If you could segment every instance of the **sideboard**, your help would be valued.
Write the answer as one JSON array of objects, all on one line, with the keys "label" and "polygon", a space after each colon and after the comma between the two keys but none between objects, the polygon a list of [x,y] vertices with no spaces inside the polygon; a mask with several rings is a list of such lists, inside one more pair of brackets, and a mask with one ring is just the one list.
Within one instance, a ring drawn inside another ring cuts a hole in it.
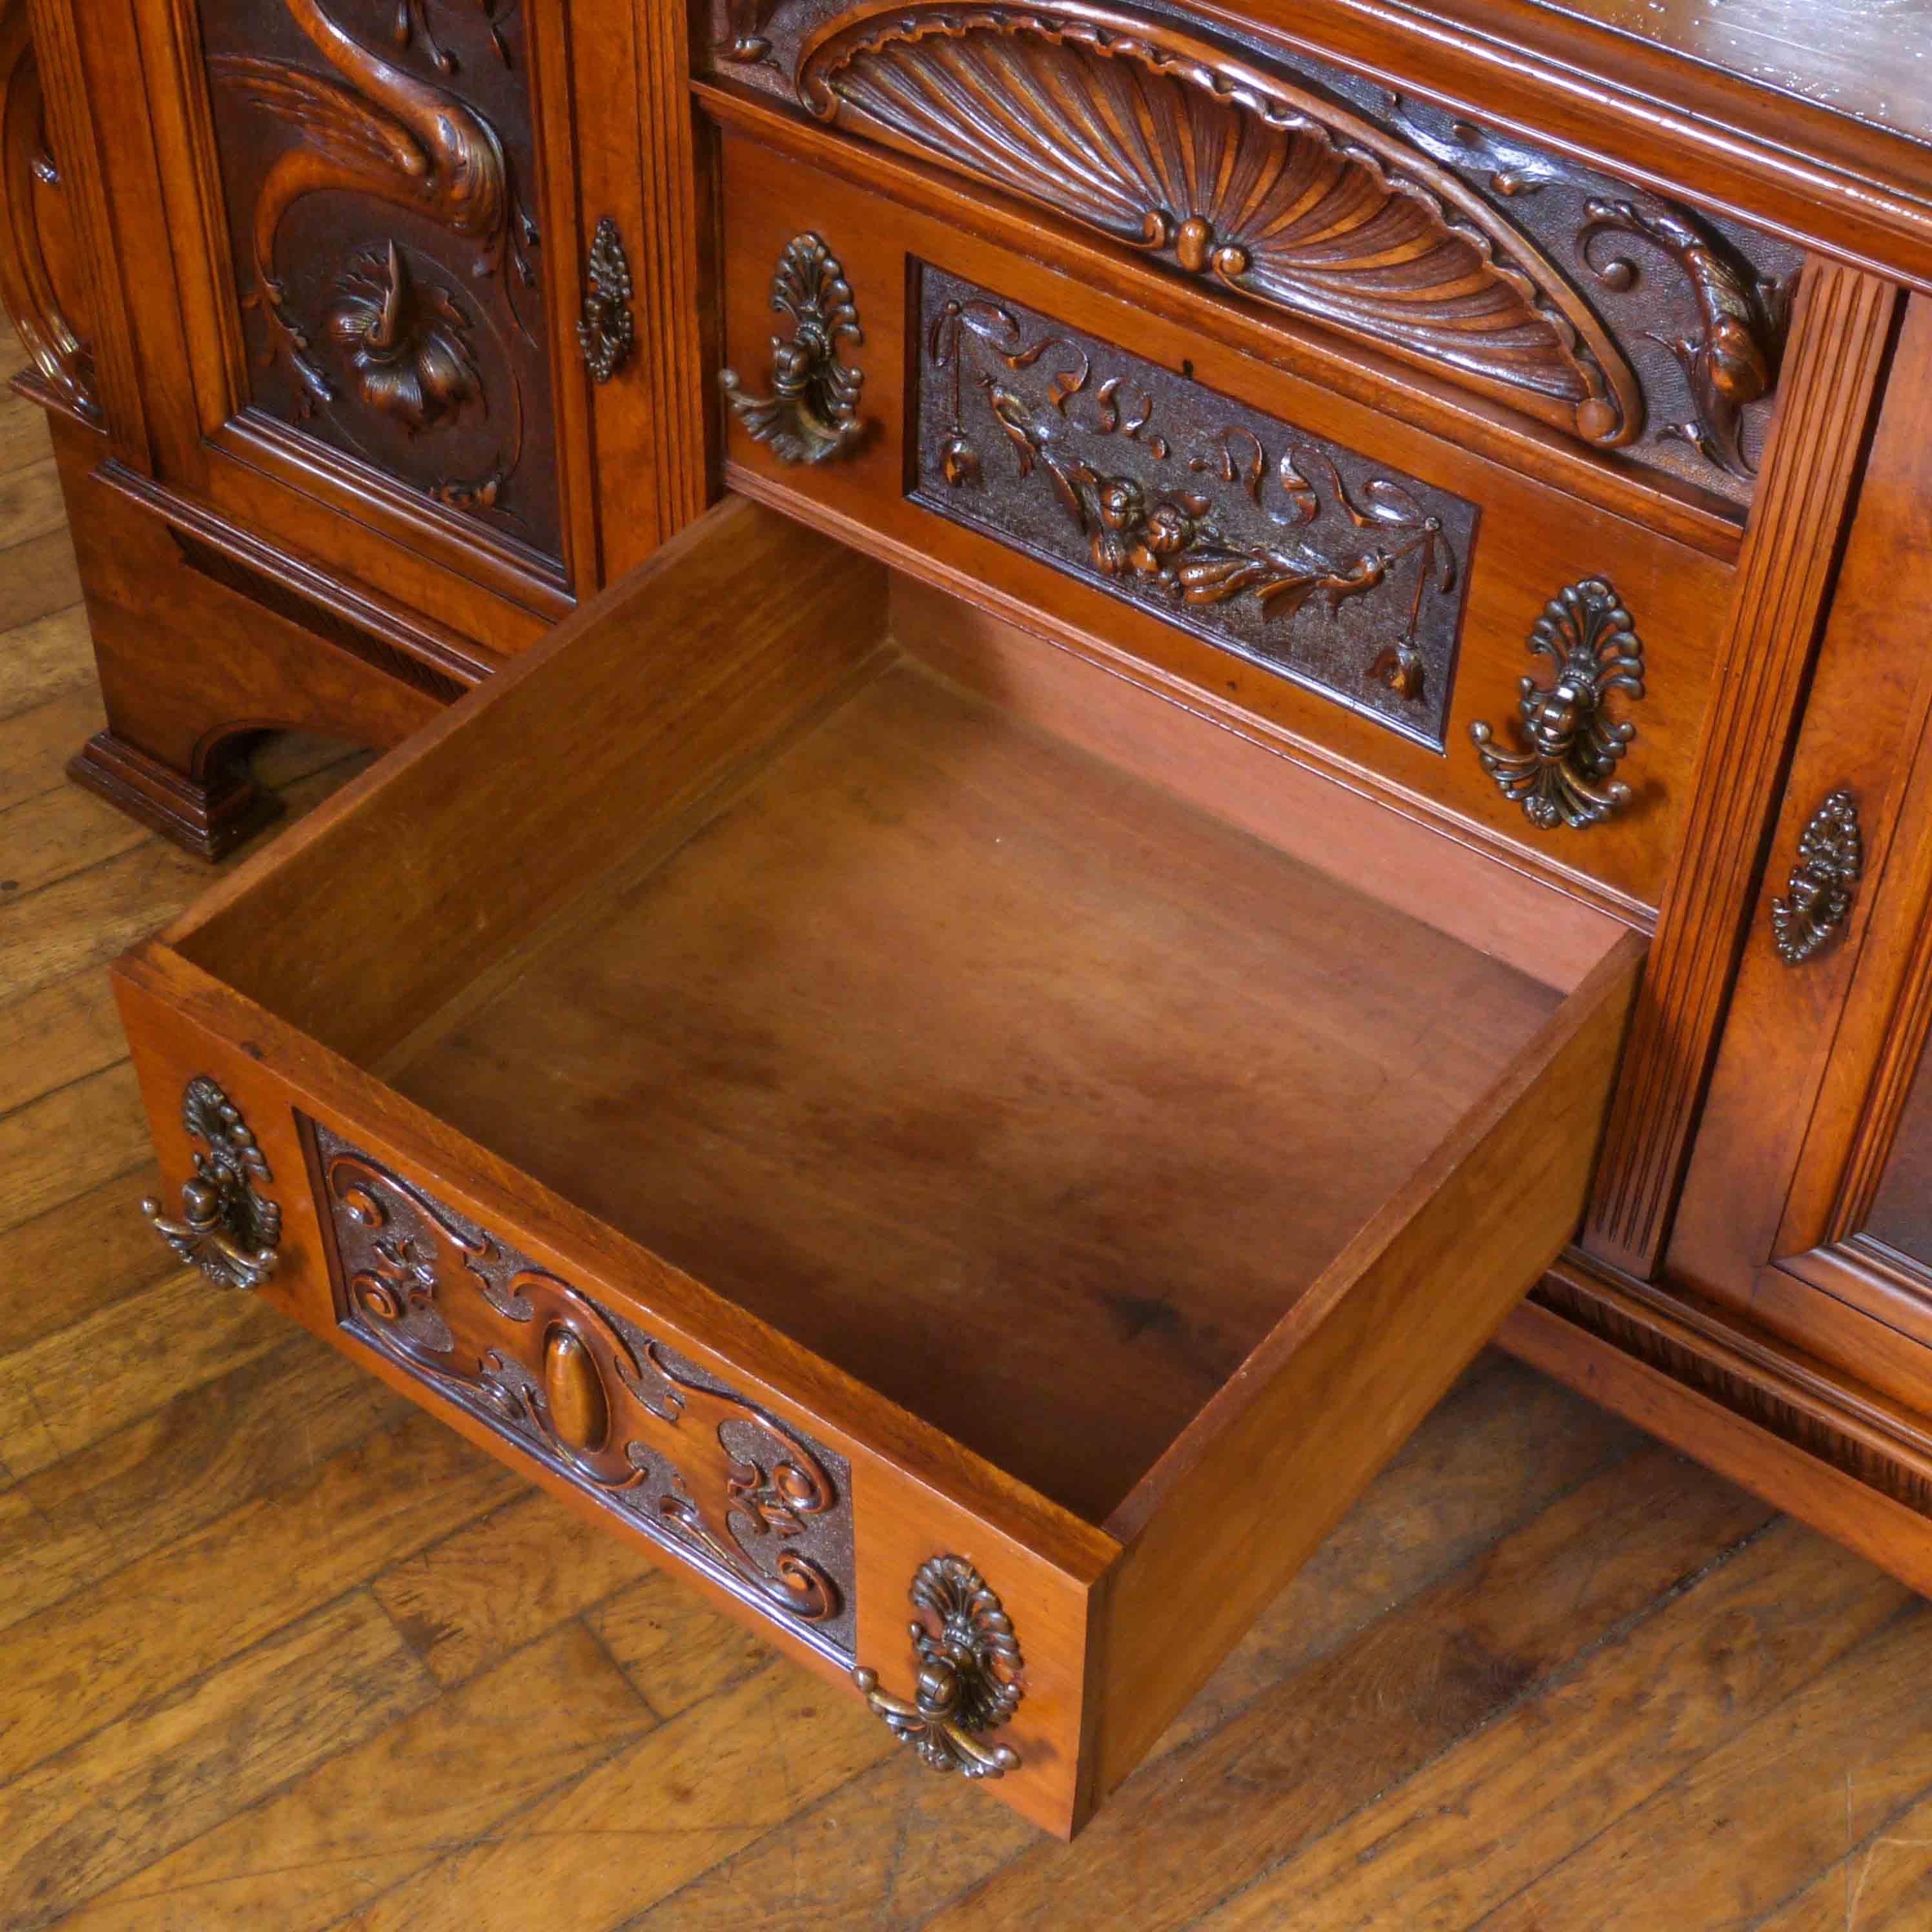
[{"label": "sideboard", "polygon": [[176,1201],[150,1214],[210,1282],[260,1292],[858,1689],[937,1768],[984,1778],[1050,1828],[1075,1829],[1478,1347],[1502,1345],[1932,1592],[1932,6],[1669,0],[0,0],[0,287],[52,422],[106,704],[74,777],[211,859],[259,822],[250,740],[291,725],[402,750],[120,970],[123,1003]]}]

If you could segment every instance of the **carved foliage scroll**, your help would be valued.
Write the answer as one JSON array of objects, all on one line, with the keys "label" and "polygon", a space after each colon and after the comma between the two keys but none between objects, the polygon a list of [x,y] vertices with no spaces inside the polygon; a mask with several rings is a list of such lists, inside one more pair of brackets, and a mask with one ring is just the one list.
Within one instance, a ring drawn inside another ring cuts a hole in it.
[{"label": "carved foliage scroll", "polygon": [[539,234],[530,208],[534,163],[525,28],[515,0],[203,0],[204,38],[256,406],[553,559],[561,550]]},{"label": "carved foliage scroll", "polygon": [[1306,685],[1433,747],[1442,746],[1477,510],[1463,500],[1255,410],[929,266],[921,270],[922,349],[918,399],[920,460],[914,500],[952,520],[981,529],[1148,609],[1242,658]]},{"label": "carved foliage scroll", "polygon": [[770,20],[771,60],[786,64],[795,96],[821,118],[992,182],[1197,275],[1484,393],[1588,445],[1682,476],[1738,504],[1748,502],[1770,416],[1801,252],[1300,55],[1256,58],[1123,6],[793,0]]},{"label": "carved foliage scroll", "polygon": [[313,1129],[325,1198],[320,1204],[336,1244],[338,1318],[373,1348],[602,1501],[622,1518],[835,1659],[849,1664],[854,1645],[849,1472],[844,1460],[743,1398],[642,1330],[470,1222],[388,1168],[317,1125]]},{"label": "carved foliage scroll", "polygon": [[77,248],[68,206],[66,185],[50,134],[40,70],[31,39],[26,0],[0,0],[0,299],[37,371],[60,401],[90,422],[100,419]]}]

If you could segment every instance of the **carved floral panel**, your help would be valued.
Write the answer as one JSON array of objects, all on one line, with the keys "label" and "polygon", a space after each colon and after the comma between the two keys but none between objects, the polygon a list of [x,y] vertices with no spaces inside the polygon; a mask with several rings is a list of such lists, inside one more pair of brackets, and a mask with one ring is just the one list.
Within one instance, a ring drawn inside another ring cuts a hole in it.
[{"label": "carved floral panel", "polygon": [[854,1656],[854,1552],[849,1465],[844,1460],[318,1124],[311,1124],[340,1324],[406,1372],[573,1482],[623,1521],[842,1664]]},{"label": "carved floral panel", "polygon": [[1234,292],[1489,396],[1585,445],[1748,505],[1770,424],[1800,250],[1646,190],[1232,27],[1214,37],[1171,8],[1014,0],[769,0],[754,8],[716,0],[710,57],[734,76],[791,100],[852,135],[910,151],[1021,196],[1220,290]]},{"label": "carved floral panel", "polygon": [[207,74],[255,407],[426,494],[451,510],[554,560],[562,554],[549,353],[536,203],[531,78],[521,0],[201,0]]},{"label": "carved floral panel", "polygon": [[1244,659],[1304,685],[1437,749],[1443,747],[1478,509],[1458,496],[1258,411],[935,268],[922,267],[916,501],[1102,587]]}]

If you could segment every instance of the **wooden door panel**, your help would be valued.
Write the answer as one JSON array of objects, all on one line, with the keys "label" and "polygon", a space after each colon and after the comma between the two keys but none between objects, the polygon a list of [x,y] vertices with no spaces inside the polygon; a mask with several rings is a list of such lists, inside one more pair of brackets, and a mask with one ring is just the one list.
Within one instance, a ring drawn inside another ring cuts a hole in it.
[{"label": "wooden door panel", "polygon": [[1932,1349],[1932,1076],[1925,1069],[1932,1008],[1932,672],[1924,650],[1922,611],[1898,590],[1932,552],[1932,310],[1915,298],[1902,328],[1880,428],[1746,947],[1669,1258],[1672,1275],[1904,1400],[1918,1399],[1926,1370],[1904,1371],[1898,1348],[1874,1346],[1873,1323]]},{"label": "wooden door panel", "polygon": [[202,0],[202,45],[244,346],[248,406],[424,494],[455,518],[555,563],[564,558],[564,539],[546,296],[547,238],[539,220],[530,38],[520,5],[450,6],[435,0],[321,5],[319,0]]}]

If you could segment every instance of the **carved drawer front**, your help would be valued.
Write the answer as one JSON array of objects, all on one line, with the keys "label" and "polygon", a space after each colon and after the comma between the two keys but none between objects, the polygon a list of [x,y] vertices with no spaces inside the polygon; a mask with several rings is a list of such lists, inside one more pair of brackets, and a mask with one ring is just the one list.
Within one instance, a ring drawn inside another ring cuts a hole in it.
[{"label": "carved drawer front", "polygon": [[939,582],[992,584],[1020,622],[1045,622],[1123,669],[1209,704],[1237,730],[1260,730],[1459,837],[1498,844],[1596,884],[1618,910],[1654,904],[1684,810],[1735,564],[1528,476],[1515,466],[1218,338],[1214,313],[1182,322],[962,230],[729,134],[724,143],[728,460],[740,488],[870,530]]},{"label": "carved drawer front", "polygon": [[[979,1781],[1048,1829],[1070,1833],[1133,1767],[1561,1250],[1580,1222],[1645,944],[1616,921],[1247,746],[1228,818],[1192,794],[1230,754],[1225,730],[1036,638],[1013,644],[986,692],[957,674],[987,614],[898,578],[859,549],[741,497],[718,507],[442,725],[394,753],[374,784],[120,964],[117,985],[169,1186],[146,1209],[158,1236],[218,1294],[256,1292],[616,1532],[640,1540],[880,1723],[933,1774]],[[746,398],[811,452],[839,442],[820,340]],[[828,262],[804,250],[800,280],[840,304]]]},{"label": "carved drawer front", "polygon": [[199,0],[206,74],[253,409],[424,494],[455,518],[554,562],[562,548],[543,236],[538,226],[530,29],[521,7],[363,0]]},{"label": "carved drawer front", "polygon": [[1778,376],[1800,251],[1785,243],[1610,176],[1304,53],[1241,45],[1139,7],[918,0],[714,0],[711,66],[807,112],[854,143],[906,152],[1142,254],[1152,268],[1406,364],[1490,398],[1593,452],[1610,453],[1741,506],[1750,502]]},{"label": "carved drawer front", "polygon": [[620,1518],[815,1646],[848,1662],[854,1655],[853,1528],[849,1468],[843,1458],[743,1399],[634,1324],[534,1263],[325,1127],[313,1124],[339,1321],[348,1331],[596,1498]]}]

